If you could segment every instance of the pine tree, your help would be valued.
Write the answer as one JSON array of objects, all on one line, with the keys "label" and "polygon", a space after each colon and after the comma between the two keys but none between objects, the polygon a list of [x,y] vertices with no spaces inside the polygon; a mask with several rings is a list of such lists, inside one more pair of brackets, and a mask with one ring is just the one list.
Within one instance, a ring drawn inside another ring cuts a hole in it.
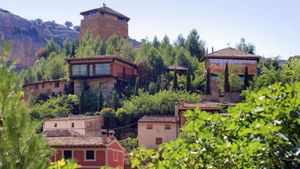
[{"label": "pine tree", "polygon": [[73,41],[71,49],[70,57],[75,57],[76,53],[75,49],[76,51],[75,46],[74,42]]},{"label": "pine tree", "polygon": [[80,99],[80,105],[79,103],[80,114],[84,114],[85,112],[85,90],[83,89],[81,90]]},{"label": "pine tree", "polygon": [[247,89],[249,86],[249,79],[248,68],[246,65],[244,75],[244,87],[242,88]]},{"label": "pine tree", "polygon": [[100,87],[98,99],[98,111],[101,111],[103,107],[104,101],[103,94],[101,86]]},{"label": "pine tree", "polygon": [[160,92],[161,88],[161,86],[160,88],[161,82],[160,77],[157,78],[156,86],[154,87],[156,87],[155,92],[156,93]]},{"label": "pine tree", "polygon": [[228,63],[226,63],[224,75],[224,92],[230,92],[230,87],[229,78],[229,74]]},{"label": "pine tree", "polygon": [[139,85],[139,77],[136,78],[136,79],[134,91],[134,95],[137,96],[138,95]]},{"label": "pine tree", "polygon": [[189,91],[191,91],[191,81],[190,72],[188,68],[187,75],[186,86],[186,90]]},{"label": "pine tree", "polygon": [[175,90],[175,92],[178,88],[178,83],[177,74],[176,67],[174,71],[173,84],[173,90]]},{"label": "pine tree", "polygon": [[13,71],[13,68],[6,66],[6,62],[3,62],[5,57],[4,51],[0,56],[0,119],[2,119],[3,127],[0,131],[0,169],[18,169],[41,168],[47,168],[47,162],[49,159],[49,149],[43,136],[36,133],[36,131],[38,128],[38,124],[30,119],[29,113],[27,108],[20,102],[21,98],[21,93],[18,86],[19,82],[17,76]]},{"label": "pine tree", "polygon": [[208,67],[206,77],[206,94],[209,94],[207,95],[211,94],[210,81],[210,71]]},{"label": "pine tree", "polygon": [[112,105],[115,111],[116,110],[117,110],[120,105],[120,98],[118,92],[115,90],[113,90],[112,95],[112,104],[114,105]]}]

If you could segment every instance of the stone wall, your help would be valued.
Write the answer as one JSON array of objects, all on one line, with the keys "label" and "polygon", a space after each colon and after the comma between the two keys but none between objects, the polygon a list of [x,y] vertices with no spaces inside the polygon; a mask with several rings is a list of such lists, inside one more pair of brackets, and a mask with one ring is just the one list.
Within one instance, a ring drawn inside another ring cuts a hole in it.
[{"label": "stone wall", "polygon": [[[94,78],[84,79],[86,80],[88,85],[91,88],[89,89],[95,93],[95,94],[98,93],[100,85],[103,93],[102,93],[104,97],[106,97],[110,96],[114,88],[117,81],[115,78],[111,77],[104,77],[100,78]],[[74,80],[74,94],[79,95],[81,94],[82,84],[82,82],[85,80],[80,80],[76,79],[78,80]]]},{"label": "stone wall", "polygon": [[[174,140],[177,138],[178,130],[178,123],[150,123],[152,122],[146,123],[142,122],[144,123],[139,122],[138,125],[138,146],[144,146],[149,149],[149,148],[154,149],[158,147],[159,145],[156,144],[156,138],[162,138],[162,143],[165,143],[171,141],[169,140]],[[151,129],[147,129],[147,124],[152,124],[153,126],[153,128]],[[165,125],[168,124],[172,127],[169,130],[165,129]]]},{"label": "stone wall", "polygon": [[119,22],[117,17],[107,14],[103,15],[105,16],[100,15],[90,18],[81,20],[81,34],[80,32],[81,37],[89,30],[93,38],[98,36],[102,38],[107,39],[112,35],[115,33],[117,35],[125,39],[128,39],[128,23],[124,22]]}]

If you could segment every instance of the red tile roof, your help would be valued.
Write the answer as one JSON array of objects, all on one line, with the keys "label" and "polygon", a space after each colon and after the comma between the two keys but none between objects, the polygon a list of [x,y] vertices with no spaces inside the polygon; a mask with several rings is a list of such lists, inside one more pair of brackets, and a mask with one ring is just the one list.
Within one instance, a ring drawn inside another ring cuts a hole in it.
[{"label": "red tile roof", "polygon": [[119,17],[126,19],[127,22],[128,20],[129,22],[130,18],[110,8],[106,6],[103,7],[94,9],[93,9],[79,13],[82,15],[85,15],[91,12],[98,11],[109,14]]},{"label": "red tile roof", "polygon": [[80,137],[85,136],[73,130],[69,129],[54,129],[56,130],[51,130],[43,131],[43,134],[47,137]]},{"label": "red tile roof", "polygon": [[180,105],[179,104],[179,109],[185,110],[189,109],[193,109],[198,108],[202,110],[218,110],[222,108],[222,106],[231,106],[236,104],[223,103],[213,102],[202,102],[200,103],[184,103]]},{"label": "red tile roof", "polygon": [[215,52],[213,52],[211,53],[206,55],[205,58],[231,58],[248,59],[259,59],[259,57],[257,55],[251,54],[246,53],[234,48],[230,47],[224,49],[222,49]]},{"label": "red tile roof", "polygon": [[133,66],[137,68],[137,65],[133,63],[121,58],[122,57],[111,55],[98,55],[100,56],[90,57],[85,57],[71,58],[67,58],[66,60],[67,62],[73,64],[71,63],[86,62],[88,63],[93,62],[114,62],[112,61],[117,60],[119,61]]},{"label": "red tile roof", "polygon": [[107,142],[105,142],[103,137],[47,137],[47,142],[49,146],[56,147],[89,147],[94,146],[96,147],[105,146],[113,141],[112,139],[107,139]]},{"label": "red tile roof", "polygon": [[73,120],[83,120],[94,119],[101,118],[101,116],[92,116],[76,115],[71,115],[73,116],[63,117],[55,118],[51,119],[47,119],[44,121],[58,121]]},{"label": "red tile roof", "polygon": [[175,116],[143,116],[142,118],[137,121],[140,122],[146,122],[159,123],[163,123],[167,122],[176,123],[178,121]]}]

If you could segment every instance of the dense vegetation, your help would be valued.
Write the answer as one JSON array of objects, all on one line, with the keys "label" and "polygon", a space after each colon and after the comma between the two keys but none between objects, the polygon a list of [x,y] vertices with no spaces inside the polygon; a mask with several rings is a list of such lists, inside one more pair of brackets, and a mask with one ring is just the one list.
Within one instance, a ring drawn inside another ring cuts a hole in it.
[{"label": "dense vegetation", "polygon": [[268,87],[264,87],[257,92],[246,91],[246,100],[234,107],[228,110],[230,117],[223,117],[218,114],[211,114],[198,110],[186,112],[185,116],[189,119],[187,123],[182,129],[179,139],[160,146],[159,150],[147,150],[142,147],[137,149],[132,156],[132,166],[139,168],[237,168],[299,168],[299,144],[300,134],[298,129],[300,125],[299,121],[300,117],[299,112],[300,103],[299,92],[300,92],[299,83],[293,85],[277,84]]}]

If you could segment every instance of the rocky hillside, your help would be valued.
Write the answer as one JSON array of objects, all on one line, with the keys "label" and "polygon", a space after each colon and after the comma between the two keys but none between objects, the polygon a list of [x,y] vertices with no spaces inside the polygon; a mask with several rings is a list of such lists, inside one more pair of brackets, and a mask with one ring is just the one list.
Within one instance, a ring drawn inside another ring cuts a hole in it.
[{"label": "rocky hillside", "polygon": [[45,46],[50,39],[54,38],[58,44],[62,44],[62,43],[66,37],[72,40],[79,40],[79,32],[58,24],[54,22],[44,22],[39,19],[32,21],[30,21],[15,15],[6,10],[0,9],[0,47],[3,42],[8,41],[12,42],[13,49],[11,53],[11,59],[18,59],[18,64],[17,69],[25,68],[32,65],[38,59],[35,55],[36,50],[40,48]]}]

